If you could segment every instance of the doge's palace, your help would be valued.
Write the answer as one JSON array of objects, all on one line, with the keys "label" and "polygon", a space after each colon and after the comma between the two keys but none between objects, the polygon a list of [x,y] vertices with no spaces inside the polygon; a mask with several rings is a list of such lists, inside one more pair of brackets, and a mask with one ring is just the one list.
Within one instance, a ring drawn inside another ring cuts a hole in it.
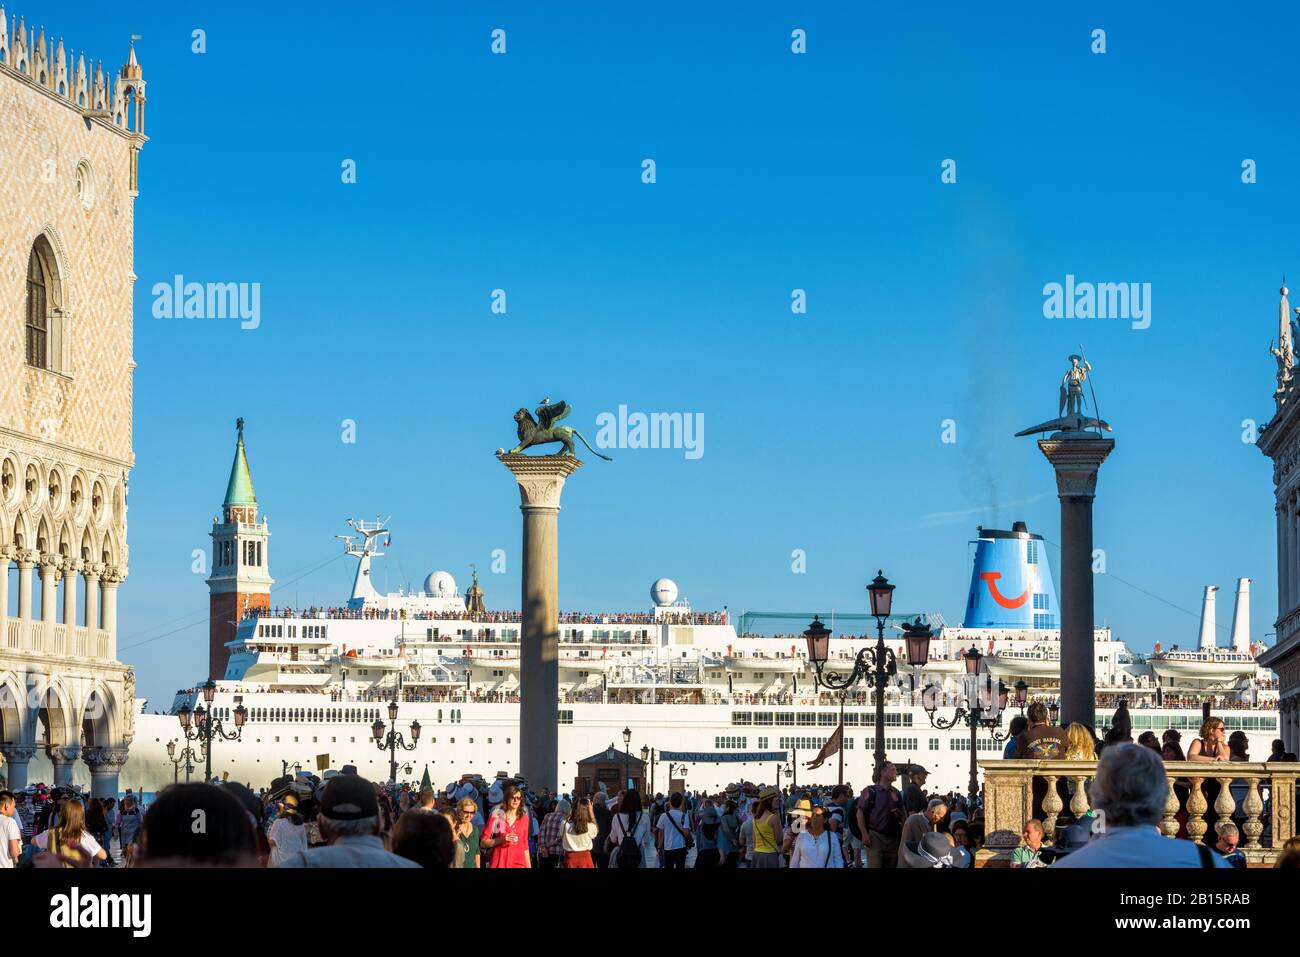
[{"label": "doge's palace", "polygon": [[117,588],[127,575],[127,485],[132,453],[132,379],[133,209],[138,190],[138,155],[144,143],[145,82],[133,48],[121,69],[108,73],[83,51],[75,53],[0,9],[0,695],[0,773],[12,790],[38,781],[90,783],[95,795],[114,795],[133,732],[134,673],[117,659]]}]

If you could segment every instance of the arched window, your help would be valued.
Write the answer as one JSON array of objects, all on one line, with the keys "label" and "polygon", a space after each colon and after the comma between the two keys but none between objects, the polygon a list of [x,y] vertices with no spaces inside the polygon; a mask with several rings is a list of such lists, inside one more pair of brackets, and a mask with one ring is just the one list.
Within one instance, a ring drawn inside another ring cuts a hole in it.
[{"label": "arched window", "polygon": [[57,371],[62,369],[61,345],[62,293],[58,270],[52,247],[43,234],[31,246],[27,268],[27,281],[25,323],[26,341],[26,360],[29,366]]},{"label": "arched window", "polygon": [[48,284],[44,264],[38,250],[38,245],[34,245],[29,256],[27,286],[26,343],[27,364],[42,368],[48,368]]}]

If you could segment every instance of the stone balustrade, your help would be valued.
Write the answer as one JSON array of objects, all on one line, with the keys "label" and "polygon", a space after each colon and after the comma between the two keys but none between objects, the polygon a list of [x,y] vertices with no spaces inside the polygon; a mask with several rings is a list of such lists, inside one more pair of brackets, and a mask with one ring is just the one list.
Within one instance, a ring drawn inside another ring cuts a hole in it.
[{"label": "stone balustrade", "polygon": [[45,657],[92,658],[102,660],[111,658],[111,637],[107,629],[91,629],[81,625],[69,627],[61,623],[51,623],[39,620],[26,620],[18,618],[3,618],[3,651],[24,652]]},{"label": "stone balustrade", "polygon": [[[1187,838],[1200,841],[1210,829],[1210,820],[1232,820],[1241,830],[1240,846],[1251,866],[1272,866],[1286,841],[1296,835],[1296,791],[1300,778],[1300,762],[1165,762],[1170,789],[1160,830],[1173,839],[1179,832],[1184,811]],[[1049,836],[1055,833],[1057,824],[1081,816],[1090,809],[1088,792],[1098,764],[1094,761],[996,759],[980,763],[984,779],[986,844],[979,856],[981,865],[1005,864],[1020,841],[1024,822],[1039,815]],[[1034,815],[1034,779],[1040,779],[1041,813]]]}]

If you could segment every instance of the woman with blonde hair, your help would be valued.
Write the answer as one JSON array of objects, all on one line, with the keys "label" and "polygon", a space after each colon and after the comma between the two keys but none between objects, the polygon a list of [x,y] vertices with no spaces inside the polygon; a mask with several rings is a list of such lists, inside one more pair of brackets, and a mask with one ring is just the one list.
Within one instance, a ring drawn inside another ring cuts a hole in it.
[{"label": "woman with blonde hair", "polygon": [[590,798],[584,796],[574,805],[570,818],[565,824],[561,845],[564,853],[563,868],[589,869],[596,867],[591,856],[598,829],[595,819],[593,806]]},{"label": "woman with blonde hair", "polygon": [[1069,725],[1067,731],[1067,742],[1063,757],[1067,760],[1097,760],[1094,737],[1091,732],[1082,724],[1075,722]]},{"label": "woman with blonde hair", "polygon": [[60,811],[59,823],[33,838],[33,844],[53,857],[59,864],[51,865],[67,867],[89,866],[92,861],[106,860],[107,854],[86,828],[84,806],[80,800],[72,799],[65,802]]},{"label": "woman with blonde hair", "polygon": [[455,844],[456,867],[475,869],[479,867],[480,832],[474,823],[474,817],[478,811],[478,806],[473,798],[466,796],[458,800],[454,816],[450,815]]}]

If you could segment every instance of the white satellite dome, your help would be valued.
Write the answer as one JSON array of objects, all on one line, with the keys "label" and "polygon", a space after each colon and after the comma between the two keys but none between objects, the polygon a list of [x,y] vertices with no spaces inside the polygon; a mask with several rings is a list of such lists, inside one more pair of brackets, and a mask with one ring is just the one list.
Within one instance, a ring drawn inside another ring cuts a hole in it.
[{"label": "white satellite dome", "polygon": [[660,578],[653,583],[650,592],[652,599],[656,606],[665,607],[672,605],[678,596],[678,587],[672,580],[665,578]]},{"label": "white satellite dome", "polygon": [[435,571],[428,575],[425,580],[423,586],[425,594],[434,597],[454,597],[457,593],[457,587],[454,578],[448,573],[444,571]]}]

